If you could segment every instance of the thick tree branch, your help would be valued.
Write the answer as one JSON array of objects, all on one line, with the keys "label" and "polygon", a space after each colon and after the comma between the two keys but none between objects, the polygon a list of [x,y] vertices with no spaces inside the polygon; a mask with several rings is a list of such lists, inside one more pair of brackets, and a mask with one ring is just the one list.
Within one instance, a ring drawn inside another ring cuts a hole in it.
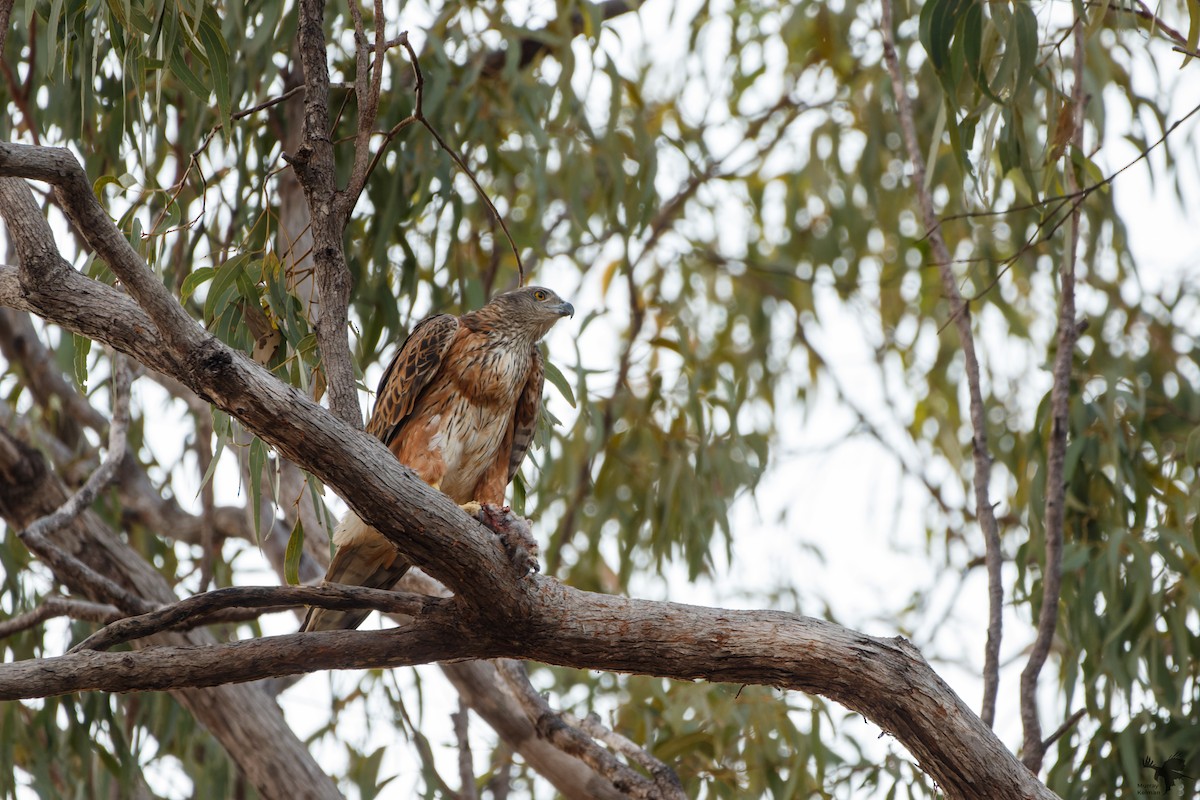
[{"label": "thick tree branch", "polygon": [[984,536],[989,592],[989,621],[983,674],[984,694],[981,705],[981,718],[990,726],[994,720],[999,681],[999,659],[1002,634],[1003,588],[1001,571],[1002,557],[998,525],[989,495],[991,460],[987,439],[986,418],[981,387],[980,367],[975,348],[969,308],[959,290],[950,253],[938,223],[931,194],[926,189],[926,167],[919,142],[904,75],[896,52],[892,0],[884,0],[882,7],[882,27],[885,60],[891,79],[898,118],[913,171],[912,184],[918,198],[922,216],[939,270],[943,287],[960,340],[968,385],[974,473],[973,480],[977,516]]},{"label": "thick tree branch", "polygon": [[89,651],[60,657],[0,666],[0,700],[91,690],[116,691],[162,690],[187,685],[203,686],[333,668],[384,668],[462,658],[523,657],[565,666],[650,674],[679,679],[762,684],[824,695],[869,718],[904,744],[950,797],[1053,797],[944,683],[908,641],[867,636],[824,621],[776,611],[732,611],[579,592],[541,575],[528,582],[542,604],[536,617],[513,616],[506,627],[477,626],[446,606],[407,626],[384,631],[303,633],[206,647],[166,647],[114,654]]}]

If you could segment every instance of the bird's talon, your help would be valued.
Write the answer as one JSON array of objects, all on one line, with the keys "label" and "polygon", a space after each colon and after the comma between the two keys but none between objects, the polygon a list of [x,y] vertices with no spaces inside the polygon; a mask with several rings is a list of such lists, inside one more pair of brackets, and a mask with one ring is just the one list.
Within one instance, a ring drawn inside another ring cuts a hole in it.
[{"label": "bird's talon", "polygon": [[474,517],[478,516],[483,507],[476,501],[471,501],[460,505],[461,509],[470,516]]}]

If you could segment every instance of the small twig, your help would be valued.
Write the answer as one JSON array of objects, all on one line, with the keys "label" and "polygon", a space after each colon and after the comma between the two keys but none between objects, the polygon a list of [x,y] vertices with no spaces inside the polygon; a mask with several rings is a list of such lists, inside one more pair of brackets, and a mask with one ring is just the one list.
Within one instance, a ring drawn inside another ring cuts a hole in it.
[{"label": "small twig", "polygon": [[[1057,347],[1054,360],[1051,396],[1051,432],[1046,461],[1044,523],[1046,557],[1042,581],[1043,593],[1035,641],[1020,681],[1021,718],[1024,730],[1023,763],[1036,775],[1040,770],[1048,744],[1042,739],[1036,696],[1039,676],[1051,649],[1059,615],[1066,491],[1064,477],[1070,405],[1070,382],[1074,351],[1079,329],[1076,317],[1075,290],[1075,271],[1081,213],[1077,204],[1070,214],[1071,222],[1061,260]],[[1074,149],[1082,150],[1085,99],[1083,81],[1085,43],[1082,18],[1075,21],[1073,65],[1074,83],[1071,98],[1074,128],[1071,144]],[[1069,192],[1075,190],[1078,183],[1069,148],[1063,157],[1065,182]]]},{"label": "small twig", "polygon": [[1086,708],[1080,708],[1069,716],[1050,736],[1046,738],[1042,744],[1043,751],[1048,750],[1050,746],[1069,731],[1086,713]]},{"label": "small twig", "polygon": [[[370,173],[370,140],[377,116],[384,64],[385,36],[385,19],[381,0],[374,0],[374,46],[368,42],[361,9],[357,0],[347,0],[354,28],[355,54],[355,92],[358,116],[355,136],[354,162],[346,191],[346,201],[350,209],[356,204]],[[375,63],[371,64],[372,49]]]},{"label": "small twig", "polygon": [[[1068,200],[1081,200],[1114,182],[1117,177],[1148,157],[1151,152],[1165,143],[1172,133],[1185,122],[1200,111],[1200,105],[1197,105],[1165,129],[1159,139],[1143,150],[1135,157],[1110,175],[1094,183],[1060,195],[1047,196],[1038,201],[1009,207],[1005,209],[959,213],[939,218],[931,225],[927,225],[926,233],[918,242],[928,237],[944,223],[961,219],[971,219],[1006,215],[1021,211],[1033,210],[1058,203],[1057,207],[1051,211],[1049,216],[1053,216]],[[1174,50],[1200,58],[1200,52],[1190,52],[1177,47]]]},{"label": "small twig", "polygon": [[338,610],[369,608],[385,612],[417,616],[453,601],[415,594],[336,584],[326,584],[319,586],[274,586],[228,587],[196,595],[138,616],[121,619],[98,631],[74,647],[70,652],[85,650],[105,650],[119,644],[183,626],[196,627],[193,621],[212,619],[218,612],[230,609],[272,609],[292,608],[306,605]]},{"label": "small twig", "polygon": [[884,0],[882,7],[882,29],[884,44],[884,57],[891,80],[898,118],[914,174],[913,182],[934,255],[938,262],[944,293],[951,307],[950,317],[958,331],[968,385],[970,418],[972,426],[973,477],[976,510],[984,540],[987,559],[989,609],[988,637],[985,648],[984,691],[981,713],[982,720],[990,726],[994,720],[999,681],[999,655],[1002,632],[1003,590],[999,531],[989,493],[991,458],[988,448],[985,414],[981,386],[980,367],[975,347],[968,306],[959,289],[953,272],[949,250],[939,228],[931,195],[926,189],[926,166],[917,137],[915,123],[895,45],[892,0]]},{"label": "small twig", "polygon": [[[525,281],[524,267],[518,248],[504,219],[472,171],[455,149],[450,146],[426,118],[423,112],[423,77],[417,56],[408,39],[407,34],[403,33],[400,38],[400,43],[408,53],[414,70],[415,80],[415,97],[414,110],[410,119],[421,123],[429,132],[446,153],[451,157],[472,183],[481,198],[491,212],[502,229],[513,251],[518,271],[518,285],[524,285]],[[402,121],[399,125],[403,125],[408,121]]]},{"label": "small twig", "polygon": [[597,715],[593,713],[581,720],[565,710],[562,714],[564,720],[621,754],[648,772],[653,778],[661,794],[665,797],[684,796],[682,784],[674,770],[628,738],[604,726]]},{"label": "small twig", "polygon": [[69,524],[94,502],[97,496],[114,480],[125,453],[129,416],[130,374],[125,357],[114,351],[111,357],[113,414],[108,437],[108,451],[102,463],[79,490],[54,512],[37,520],[18,534],[29,549],[49,564],[62,581],[75,588],[86,589],[127,611],[142,612],[150,608],[148,603],[101,574],[50,541],[49,534]]},{"label": "small twig", "polygon": [[49,619],[63,616],[93,622],[108,623],[123,616],[121,610],[114,606],[54,595],[45,598],[39,606],[33,610],[12,617],[0,623],[0,640],[33,627]]},{"label": "small twig", "polygon": [[1134,0],[1136,6],[1132,4],[1128,6],[1117,2],[1097,2],[1093,0],[1085,0],[1084,5],[1090,7],[1101,7],[1111,11],[1130,14],[1147,21],[1155,28],[1159,29],[1170,39],[1180,45],[1186,45],[1187,39],[1184,35],[1166,23],[1149,9],[1142,0]]},{"label": "small twig", "polygon": [[477,800],[478,796],[473,768],[472,755],[469,740],[469,708],[464,700],[460,697],[458,711],[451,714],[451,718],[456,738],[458,753],[458,764],[461,788],[458,797],[462,800]]},{"label": "small twig", "polygon": [[212,583],[216,553],[214,477],[209,474],[214,456],[212,442],[214,432],[211,413],[206,408],[194,415],[195,449],[200,477],[204,482],[200,490],[201,508],[201,535],[200,590],[205,592]]},{"label": "small twig", "polygon": [[664,792],[657,782],[651,782],[596,743],[591,736],[567,722],[563,715],[553,710],[548,703],[531,685],[523,662],[499,658],[495,663],[519,702],[534,721],[539,736],[563,751],[580,759],[624,791],[628,797],[643,800],[656,800],[660,798],[686,798],[681,790]]},{"label": "small twig", "polygon": [[497,747],[493,750],[492,761],[492,776],[487,782],[486,787],[490,796],[491,800],[507,800],[511,787],[511,777],[513,762],[513,752],[507,740],[502,738]]}]

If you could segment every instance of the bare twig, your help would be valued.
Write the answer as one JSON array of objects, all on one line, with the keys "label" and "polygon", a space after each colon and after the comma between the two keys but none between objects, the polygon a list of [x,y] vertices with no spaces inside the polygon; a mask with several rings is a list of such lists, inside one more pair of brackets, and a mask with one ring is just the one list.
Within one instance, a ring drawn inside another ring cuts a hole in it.
[{"label": "bare twig", "polygon": [[367,39],[361,11],[358,0],[347,0],[354,26],[356,61],[355,90],[358,112],[355,140],[354,162],[346,191],[346,201],[349,207],[353,208],[365,186],[371,162],[370,141],[377,118],[387,43],[385,35],[385,18],[382,0],[374,0],[374,27],[373,64],[371,64],[372,46]]},{"label": "bare twig", "polygon": [[32,611],[16,615],[0,623],[0,640],[33,627],[49,619],[64,616],[77,619],[106,624],[123,616],[121,610],[114,606],[55,595],[51,595],[43,599],[42,603]]},{"label": "bare twig", "polygon": [[1046,738],[1042,744],[1043,750],[1047,750],[1055,742],[1067,733],[1086,714],[1086,708],[1080,708],[1071,714],[1050,736]]},{"label": "bare twig", "polygon": [[[1036,637],[1020,682],[1021,717],[1024,730],[1022,761],[1035,774],[1040,770],[1047,745],[1042,736],[1036,698],[1039,675],[1051,648],[1057,625],[1061,587],[1061,570],[1065,508],[1064,468],[1069,422],[1071,370],[1078,331],[1075,301],[1075,265],[1079,234],[1080,212],[1077,206],[1072,212],[1060,266],[1060,294],[1057,339],[1051,395],[1051,432],[1046,460],[1044,526],[1046,555],[1042,583],[1043,592]],[[1075,21],[1073,64],[1074,83],[1071,98],[1074,127],[1071,144],[1076,151],[1082,151],[1085,98],[1083,78],[1085,41],[1082,18]],[[1068,192],[1075,191],[1078,183],[1069,147],[1063,157],[1065,180]]]},{"label": "bare twig", "polygon": [[54,512],[35,521],[19,533],[19,537],[29,549],[50,565],[61,580],[73,587],[88,589],[128,611],[142,612],[148,608],[146,601],[125,589],[50,542],[48,534],[67,525],[92,504],[100,492],[109,486],[115,478],[126,449],[126,437],[129,421],[129,400],[131,377],[125,357],[114,351],[112,357],[112,383],[113,417],[109,428],[108,451],[102,463],[79,490]]},{"label": "bare twig", "polygon": [[83,650],[105,650],[118,644],[150,636],[164,630],[195,627],[212,618],[216,612],[234,608],[275,609],[308,605],[339,610],[368,608],[388,612],[416,616],[452,602],[445,599],[407,593],[336,584],[327,584],[320,586],[288,586],[228,587],[197,595],[144,614],[119,620],[98,631],[74,647],[71,652]]},{"label": "bare twig", "polygon": [[557,747],[578,757],[627,793],[628,797],[649,800],[660,798],[686,798],[681,789],[665,792],[656,779],[653,783],[615,757],[612,753],[598,745],[590,735],[567,722],[563,715],[553,710],[545,699],[531,686],[523,662],[504,659],[497,662],[497,667],[518,699],[524,706],[536,725],[539,736],[553,742]]},{"label": "bare twig", "polygon": [[663,797],[685,797],[682,785],[675,771],[628,738],[604,726],[598,716],[593,713],[581,720],[568,712],[562,712],[563,719],[569,724],[580,729],[616,752],[620,753],[650,774]]},{"label": "bare twig", "polygon": [[464,699],[460,697],[458,710],[450,715],[453,724],[458,752],[458,766],[461,786],[458,796],[461,800],[477,800],[478,795],[473,767],[471,749],[469,739],[469,708]]},{"label": "bare twig", "polygon": [[942,283],[960,339],[969,389],[976,512],[984,535],[989,589],[989,618],[984,670],[984,694],[981,711],[981,718],[990,726],[994,720],[999,681],[999,655],[1002,631],[1003,586],[1001,582],[1001,554],[998,527],[989,495],[991,459],[988,449],[985,414],[981,388],[980,370],[971,327],[969,308],[960,291],[950,261],[949,250],[937,224],[932,197],[926,189],[926,168],[918,140],[906,82],[896,52],[892,0],[884,0],[882,7],[882,26],[885,59],[891,79],[899,121],[914,172],[913,182],[926,228],[930,230],[930,241],[940,271]]},{"label": "bare twig", "polygon": [[517,266],[519,286],[525,284],[525,273],[519,250],[503,217],[479,182],[474,173],[455,149],[450,146],[424,115],[422,105],[423,95],[420,90],[423,86],[423,78],[416,54],[406,35],[402,37],[401,43],[408,53],[412,63],[418,89],[414,109],[412,116],[424,126],[447,154],[451,157],[472,183],[479,195],[503,230],[513,251]]}]

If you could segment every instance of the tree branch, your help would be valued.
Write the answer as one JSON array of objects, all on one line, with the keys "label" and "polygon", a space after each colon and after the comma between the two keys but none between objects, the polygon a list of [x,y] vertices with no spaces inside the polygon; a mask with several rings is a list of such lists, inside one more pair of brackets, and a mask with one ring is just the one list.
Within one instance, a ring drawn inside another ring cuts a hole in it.
[{"label": "tree branch", "polygon": [[84,650],[105,650],[122,643],[149,636],[165,630],[199,626],[219,611],[234,608],[266,608],[297,607],[308,605],[339,610],[364,608],[419,617],[454,601],[408,593],[334,584],[325,584],[321,586],[284,586],[228,587],[197,595],[148,613],[119,620],[96,632],[68,652]]},{"label": "tree branch", "polygon": [[[1043,740],[1037,705],[1037,683],[1051,648],[1057,625],[1060,599],[1066,486],[1064,476],[1070,405],[1070,379],[1075,346],[1079,330],[1076,320],[1075,289],[1075,269],[1081,213],[1077,203],[1072,209],[1060,266],[1060,294],[1057,327],[1057,349],[1054,360],[1051,396],[1051,432],[1046,460],[1044,521],[1045,563],[1042,581],[1043,592],[1036,637],[1020,682],[1021,717],[1024,730],[1022,761],[1035,775],[1039,772],[1050,740]],[[1063,156],[1063,169],[1067,192],[1073,193],[1078,187],[1071,149],[1082,152],[1085,99],[1083,74],[1085,46],[1083,20],[1077,17],[1074,23],[1073,86],[1071,99],[1073,128],[1070,143]]]},{"label": "tree branch", "polygon": [[346,193],[346,201],[350,209],[354,207],[366,184],[372,162],[370,142],[377,116],[386,48],[385,19],[382,0],[374,0],[374,30],[373,67],[371,58],[372,48],[367,40],[361,11],[358,0],[347,0],[354,26],[356,61],[355,88],[358,110],[357,127],[355,139],[354,160]]},{"label": "tree branch", "polygon": [[[649,674],[678,679],[760,684],[822,694],[867,717],[904,744],[950,797],[1055,797],[1031,775],[934,672],[906,640],[873,638],[828,622],[777,611],[732,611],[603,595],[574,590],[542,575],[529,580],[543,604],[536,617],[512,617],[506,627],[478,626],[458,608],[444,606],[405,627],[381,631],[343,631],[295,634],[203,647],[156,647],[132,653],[81,652],[64,656],[0,666],[0,701],[89,690],[138,691],[210,685],[333,668],[389,668],[439,660],[516,656],[564,666]],[[627,646],[628,640],[644,643],[635,649]]]},{"label": "tree branch", "polygon": [[460,786],[459,800],[479,800],[473,768],[473,761],[469,738],[469,708],[465,700],[460,696],[458,710],[450,715],[455,735],[458,753],[458,766]]},{"label": "tree branch", "polygon": [[[516,69],[520,70],[528,66],[540,55],[555,51],[544,31],[542,36],[526,36],[509,45],[507,49],[489,52],[484,56],[481,72],[484,76],[493,77],[500,74],[508,62],[510,52],[515,48]],[[606,21],[625,14],[638,11],[642,4],[642,0],[607,0],[599,3],[583,3],[594,13],[598,15],[601,21]],[[585,30],[583,12],[574,12],[570,21],[572,33],[577,36]]]},{"label": "tree branch", "polygon": [[114,606],[59,596],[53,595],[44,598],[39,606],[31,611],[16,615],[0,623],[0,639],[16,634],[40,624],[46,620],[62,616],[99,623],[108,623],[122,616],[122,612]]},{"label": "tree branch", "polygon": [[109,429],[108,452],[102,463],[89,477],[83,486],[54,512],[40,518],[17,534],[30,550],[51,566],[59,580],[74,589],[87,592],[128,611],[143,612],[149,607],[146,601],[125,589],[52,543],[48,535],[66,526],[92,504],[99,493],[109,486],[114,479],[125,454],[128,424],[131,376],[124,357],[115,353],[111,362],[113,366],[112,384],[113,416]]},{"label": "tree branch", "polygon": [[351,278],[342,246],[342,234],[351,209],[349,198],[337,190],[333,144],[331,138],[328,99],[330,86],[324,30],[324,0],[301,0],[299,7],[298,43],[305,84],[304,115],[301,146],[294,155],[284,157],[292,166],[308,202],[313,240],[313,258],[319,299],[312,307],[323,372],[329,392],[329,405],[335,416],[357,429],[362,429],[362,419],[348,338],[348,308],[351,290]]},{"label": "tree branch", "polygon": [[497,662],[498,669],[534,723],[539,736],[549,741],[562,751],[578,757],[607,779],[627,796],[636,800],[659,800],[663,798],[684,798],[681,791],[665,795],[660,793],[656,785],[622,762],[578,727],[567,723],[531,685],[523,662],[504,659]]},{"label": "tree branch", "polygon": [[1002,634],[1003,591],[1001,543],[995,514],[989,495],[991,457],[988,448],[985,412],[981,388],[980,368],[974,342],[969,309],[958,287],[949,250],[938,224],[931,195],[926,189],[926,167],[919,144],[905,79],[896,52],[892,0],[884,0],[882,7],[882,30],[884,42],[884,56],[891,79],[898,118],[913,171],[913,184],[940,274],[943,287],[960,340],[968,384],[974,473],[973,477],[976,511],[984,537],[989,591],[989,621],[983,674],[984,693],[981,705],[981,718],[990,726],[994,720],[999,681],[999,657]]},{"label": "tree branch", "polygon": [[[209,730],[263,797],[287,800],[298,797],[329,799],[340,798],[337,790],[285,722],[273,700],[259,687],[246,685],[203,690],[184,688],[173,691],[172,696],[203,726]],[[103,525],[95,514],[87,509],[65,527],[48,533],[56,547],[85,562],[90,568],[107,576],[155,605],[176,601],[166,581],[147,562]],[[61,505],[68,495],[39,454],[0,429],[0,513],[11,527],[20,528]],[[156,642],[192,648],[215,643],[205,630],[185,634],[159,634]],[[155,339],[152,327],[141,328],[142,335]]]},{"label": "tree branch", "polygon": [[491,661],[467,661],[441,664],[444,674],[470,706],[527,764],[550,782],[565,797],[575,800],[622,800],[624,795],[582,761],[565,753],[538,736],[537,730]]}]

